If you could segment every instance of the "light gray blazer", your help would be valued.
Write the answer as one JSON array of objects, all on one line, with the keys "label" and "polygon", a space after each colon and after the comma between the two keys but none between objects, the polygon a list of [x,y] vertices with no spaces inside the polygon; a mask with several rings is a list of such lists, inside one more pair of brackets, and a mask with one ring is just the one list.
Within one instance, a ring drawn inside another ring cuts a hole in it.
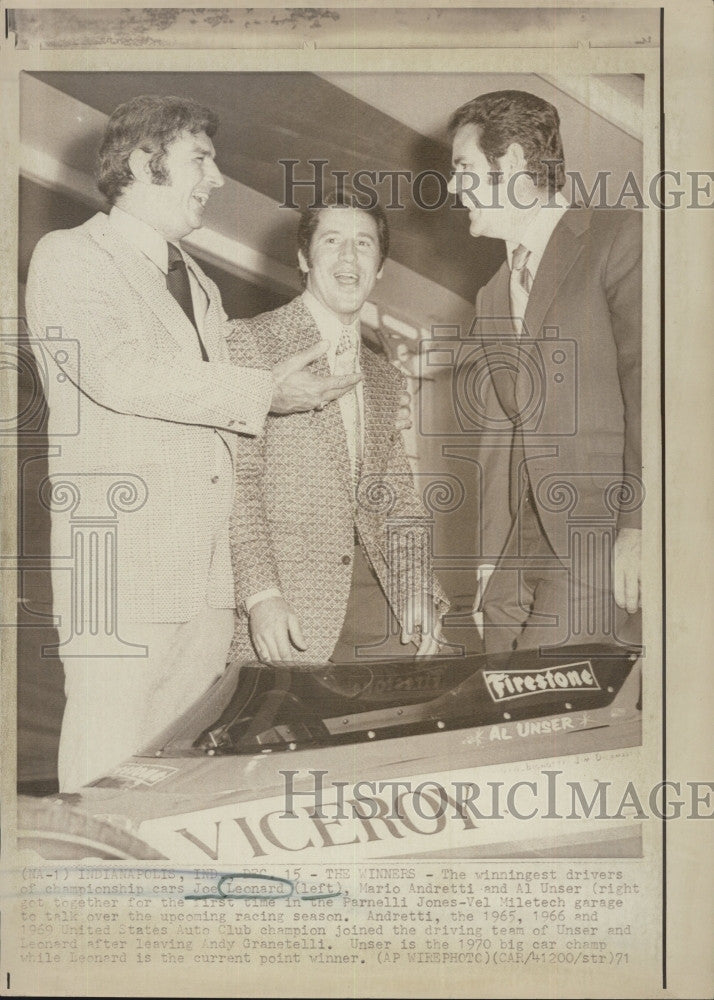
[{"label": "light gray blazer", "polygon": [[202,362],[195,351],[196,332],[166,287],[163,275],[114,229],[101,212],[77,228],[49,233],[36,245],[29,271],[26,303],[28,322],[49,410],[50,480],[43,497],[52,510],[52,553],[55,609],[68,610],[73,527],[89,518],[104,518],[117,525],[116,572],[120,620],[182,622],[193,616],[206,598],[215,607],[234,607],[234,592],[228,552],[227,527],[232,495],[232,474],[216,478],[217,428],[231,459],[223,465],[232,473],[237,434],[259,434],[270,402],[272,378],[267,370],[243,369],[231,365],[225,341],[228,327],[216,286],[193,261],[191,267],[209,299],[202,334],[210,362]]}]

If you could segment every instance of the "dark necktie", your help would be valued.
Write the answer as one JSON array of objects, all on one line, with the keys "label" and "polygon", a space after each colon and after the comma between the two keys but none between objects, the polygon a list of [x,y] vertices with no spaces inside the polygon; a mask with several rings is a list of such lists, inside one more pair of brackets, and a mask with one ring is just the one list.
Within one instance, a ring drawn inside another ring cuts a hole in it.
[{"label": "dark necktie", "polygon": [[198,338],[203,362],[208,360],[208,355],[197,327],[194,313],[189,279],[186,266],[182,254],[174,244],[168,242],[168,270],[166,281],[168,289],[196,330]]}]

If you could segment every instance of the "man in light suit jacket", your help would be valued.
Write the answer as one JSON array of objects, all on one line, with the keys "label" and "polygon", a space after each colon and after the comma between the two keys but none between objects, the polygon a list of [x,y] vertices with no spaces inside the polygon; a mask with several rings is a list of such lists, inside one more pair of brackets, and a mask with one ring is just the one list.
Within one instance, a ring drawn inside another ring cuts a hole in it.
[{"label": "man in light suit jacket", "polygon": [[450,120],[454,174],[449,186],[469,211],[470,235],[504,239],[508,259],[477,296],[474,332],[483,347],[479,363],[489,376],[498,413],[489,413],[483,430],[510,426],[510,472],[485,482],[485,507],[510,505],[512,526],[497,565],[486,569],[487,584],[482,600],[487,651],[552,646],[568,641],[636,641],[640,597],[641,423],[641,223],[632,211],[570,208],[561,193],[565,178],[558,112],[549,103],[522,91],[502,91],[480,96],[457,110]]},{"label": "man in light suit jacket", "polygon": [[48,372],[50,475],[44,497],[51,510],[53,601],[59,627],[67,699],[60,738],[59,773],[61,791],[72,791],[131,755],[188,707],[225,667],[234,621],[234,588],[229,556],[228,521],[232,498],[237,437],[261,433],[268,410],[285,413],[322,406],[354,383],[355,378],[322,380],[303,368],[325,345],[275,367],[235,368],[225,342],[231,331],[216,286],[177,242],[201,226],[207,200],[224,183],[213,159],[217,118],[211,110],[183,98],[143,96],[121,105],[109,120],[99,155],[98,185],[112,207],[77,228],[49,233],[36,246],[27,280],[27,315],[40,368]]},{"label": "man in light suit jacket", "polygon": [[268,418],[262,436],[239,441],[235,504],[231,525],[238,618],[234,655],[276,661],[354,660],[367,655],[379,656],[424,654],[438,652],[437,623],[448,602],[431,572],[429,522],[417,493],[400,433],[393,429],[404,377],[360,340],[359,313],[380,275],[389,248],[386,214],[378,207],[362,210],[354,196],[344,193],[327,197],[319,207],[303,212],[298,231],[298,259],[306,291],[288,305],[240,324],[244,332],[231,342],[234,362],[274,364],[325,339],[329,345],[326,355],[313,363],[316,374],[359,371],[364,379],[357,387],[317,413]]}]

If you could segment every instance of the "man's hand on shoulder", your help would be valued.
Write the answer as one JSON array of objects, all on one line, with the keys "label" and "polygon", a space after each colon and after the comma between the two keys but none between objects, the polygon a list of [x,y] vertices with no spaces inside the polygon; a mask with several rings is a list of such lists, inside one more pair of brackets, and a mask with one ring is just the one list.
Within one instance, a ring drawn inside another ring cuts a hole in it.
[{"label": "man's hand on shoulder", "polygon": [[620,608],[626,609],[629,614],[633,614],[640,608],[641,570],[641,530],[637,528],[623,528],[617,534],[613,554],[613,579],[614,595],[616,603]]},{"label": "man's hand on shoulder", "polygon": [[307,646],[297,617],[283,596],[265,598],[253,606],[249,613],[250,627],[253,643],[260,659],[269,662],[288,661],[293,658],[295,649],[305,650]]},{"label": "man's hand on shoulder", "polygon": [[274,389],[270,409],[271,413],[281,415],[318,409],[323,409],[326,404],[340,397],[362,379],[361,374],[338,377],[334,376],[319,376],[305,370],[306,366],[323,355],[327,348],[327,343],[322,341],[316,345],[299,352],[273,367]]}]

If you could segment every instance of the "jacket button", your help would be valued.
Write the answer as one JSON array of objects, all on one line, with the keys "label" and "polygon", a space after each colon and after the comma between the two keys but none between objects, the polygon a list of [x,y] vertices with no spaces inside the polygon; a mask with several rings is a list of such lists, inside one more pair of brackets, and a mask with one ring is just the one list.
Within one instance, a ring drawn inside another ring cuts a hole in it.
[{"label": "jacket button", "polygon": [[219,480],[219,476],[215,475],[211,478],[211,483],[213,484],[217,484]]},{"label": "jacket button", "polygon": [[347,565],[351,564],[351,558],[349,555],[345,555],[341,557],[341,560],[342,564]]}]

